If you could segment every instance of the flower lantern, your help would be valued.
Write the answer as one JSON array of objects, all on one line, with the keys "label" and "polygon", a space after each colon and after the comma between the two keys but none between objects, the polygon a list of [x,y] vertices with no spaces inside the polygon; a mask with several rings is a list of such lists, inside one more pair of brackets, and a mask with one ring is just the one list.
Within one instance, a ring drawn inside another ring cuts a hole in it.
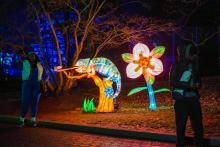
[{"label": "flower lantern", "polygon": [[[155,78],[155,76],[160,74],[163,70],[163,65],[160,59],[159,59],[164,53],[165,49],[166,48],[162,46],[158,46],[151,51],[151,53],[148,47],[148,46],[142,43],[139,43],[135,45],[133,49],[133,55],[129,53],[126,53],[122,54],[122,57],[125,62],[129,63],[126,69],[126,73],[128,77],[133,79],[137,78],[142,75],[143,75],[146,82],[146,86],[148,87],[141,87],[133,89],[129,94],[130,95],[134,93],[136,93],[142,90],[147,89],[149,94],[150,102],[150,106],[148,107],[152,110],[155,110],[156,108],[156,104],[154,95],[155,91],[153,91],[152,83],[153,85]],[[162,89],[158,91],[156,92],[166,91],[170,91],[167,89]]]}]

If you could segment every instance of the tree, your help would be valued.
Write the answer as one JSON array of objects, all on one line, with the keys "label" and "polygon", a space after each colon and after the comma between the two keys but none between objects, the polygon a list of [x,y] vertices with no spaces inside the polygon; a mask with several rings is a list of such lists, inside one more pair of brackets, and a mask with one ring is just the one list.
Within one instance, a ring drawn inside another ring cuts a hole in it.
[{"label": "tree", "polygon": [[208,40],[212,39],[215,35],[219,33],[219,27],[220,21],[219,12],[220,14],[219,6],[220,2],[217,0],[210,1],[206,0],[165,0],[163,6],[163,11],[166,15],[168,17],[174,19],[178,22],[177,24],[180,28],[175,31],[178,36],[183,40],[189,41],[198,47],[204,45]]},{"label": "tree", "polygon": [[0,46],[1,48],[5,48],[13,50],[20,49],[27,45],[27,42],[31,40],[36,40],[37,38],[37,34],[36,36],[33,31],[32,33],[28,26],[32,23],[33,19],[31,20],[26,17],[27,13],[26,10],[26,6],[24,9],[23,6],[24,1],[21,1],[22,4],[18,5],[11,0],[7,0],[9,1],[4,1],[0,7],[1,16],[0,19],[1,24],[0,27]]},{"label": "tree", "polygon": [[[147,37],[146,34],[156,35],[160,32],[171,32],[177,29],[174,21],[169,21],[156,18],[149,18],[145,16],[126,16],[125,14],[117,15],[118,8],[123,5],[127,5],[125,3],[121,4],[117,2],[110,2],[105,0],[101,1],[96,0],[92,0],[72,1],[68,0],[64,1],[60,0],[54,1],[50,0],[48,1],[38,0],[40,5],[35,4],[34,8],[38,9],[39,13],[44,15],[47,19],[50,24],[50,29],[51,27],[54,42],[56,46],[60,66],[73,66],[79,58],[83,51],[87,50],[91,51],[89,57],[95,57],[99,55],[100,51],[106,48],[116,48],[124,44],[131,42],[137,42],[142,40]],[[69,46],[70,42],[68,37],[66,37],[66,60],[68,64],[63,65],[60,52],[59,45],[59,41],[56,35],[56,30],[60,30],[64,36],[68,36],[69,33],[74,40],[73,45],[75,48],[75,52],[73,57],[68,56]],[[58,22],[53,14],[53,13],[59,11],[60,11],[69,16],[69,13],[73,13],[76,17],[72,21],[69,17],[65,17],[65,24],[56,23],[56,25],[52,24],[52,20]],[[69,89],[74,81],[67,79],[66,78],[64,83],[61,72],[59,75],[59,80],[58,85],[57,94],[64,89]],[[139,3],[141,1],[133,1]],[[73,72],[68,74],[74,74]]]},{"label": "tree", "polygon": [[[20,40],[27,40],[27,37],[30,37],[37,42],[39,42],[41,52],[44,57],[45,68],[49,71],[50,75],[56,82],[55,87],[57,87],[56,94],[58,94],[63,90],[71,88],[71,87],[74,82],[73,80],[65,79],[61,73],[59,74],[57,78],[53,78],[52,73],[48,64],[48,58],[44,53],[42,49],[42,40],[40,26],[40,17],[46,17],[49,23],[57,53],[58,53],[59,65],[67,67],[75,65],[76,61],[84,54],[84,51],[89,51],[85,56],[92,58],[97,57],[104,48],[115,49],[125,44],[132,42],[137,42],[142,41],[149,36],[145,34],[155,35],[161,32],[171,32],[179,29],[176,25],[175,21],[170,21],[159,18],[153,18],[142,15],[131,15],[129,16],[119,9],[128,4],[134,3],[146,6],[145,2],[138,0],[131,1],[124,3],[120,1],[109,1],[105,0],[101,1],[97,0],[34,0],[30,1],[26,1],[28,5],[25,11],[26,18],[22,24],[17,22],[13,27],[20,30],[17,36],[19,36]],[[57,31],[60,31],[65,38],[65,55],[66,61],[64,66],[62,62],[62,56],[60,53],[60,43],[57,37]],[[27,43],[24,41],[18,41],[14,42],[11,40],[6,41],[5,37],[1,37],[5,40],[0,42],[4,47],[8,44],[13,44],[13,48],[22,48],[24,45],[19,42]],[[64,23],[60,23],[55,14],[57,12],[64,13]],[[37,28],[34,32],[27,31],[28,26],[33,25]],[[73,49],[69,46],[73,46],[75,50],[74,56],[72,58],[68,53]],[[74,14],[74,18],[70,18],[70,14]],[[70,75],[74,75],[74,71],[69,73]],[[56,21],[55,25],[52,21]],[[12,28],[11,24],[8,28]],[[73,42],[70,41],[72,38]]]}]

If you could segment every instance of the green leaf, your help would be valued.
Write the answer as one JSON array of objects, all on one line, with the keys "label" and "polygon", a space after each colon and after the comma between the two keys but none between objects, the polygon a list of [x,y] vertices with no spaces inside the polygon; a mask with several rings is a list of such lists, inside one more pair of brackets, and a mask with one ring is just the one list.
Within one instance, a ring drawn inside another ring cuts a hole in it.
[{"label": "green leaf", "polygon": [[148,88],[146,87],[138,87],[136,88],[135,88],[129,91],[128,95],[126,96],[129,96],[139,92],[143,90],[146,90]]},{"label": "green leaf", "polygon": [[122,58],[125,62],[130,63],[133,61],[133,55],[129,53],[123,53],[122,56]]},{"label": "green leaf", "polygon": [[92,113],[90,112],[94,112],[95,108],[94,110],[94,103],[92,98],[89,102],[88,108],[89,106],[88,111],[88,112]]},{"label": "green leaf", "polygon": [[92,110],[92,101],[90,99],[88,106],[88,112],[91,112]]},{"label": "green leaf", "polygon": [[149,76],[148,82],[151,86],[154,82],[154,79],[150,77]]},{"label": "green leaf", "polygon": [[164,54],[165,50],[165,47],[163,46],[158,46],[157,45],[156,50],[155,52],[159,54]]},{"label": "green leaf", "polygon": [[84,112],[87,112],[88,111],[87,106],[88,105],[87,102],[86,98],[84,99],[83,108]]},{"label": "green leaf", "polygon": [[159,58],[163,55],[165,51],[165,47],[163,46],[158,46],[151,51],[151,56],[154,56],[155,58]]},{"label": "green leaf", "polygon": [[170,92],[170,89],[164,88],[160,88],[162,89],[155,90],[154,93],[165,92]]},{"label": "green leaf", "polygon": [[93,99],[92,98],[90,102],[91,106],[90,105],[91,108],[91,112],[95,112],[95,107]]},{"label": "green leaf", "polygon": [[84,100],[83,107],[84,112],[89,113],[95,112],[95,107],[93,99],[89,100],[89,98],[87,101],[86,97]]}]

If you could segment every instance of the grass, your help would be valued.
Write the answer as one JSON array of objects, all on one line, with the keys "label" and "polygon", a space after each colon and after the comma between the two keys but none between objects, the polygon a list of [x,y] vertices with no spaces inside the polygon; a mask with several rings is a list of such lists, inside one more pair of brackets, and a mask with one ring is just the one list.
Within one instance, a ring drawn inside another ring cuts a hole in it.
[{"label": "grass", "polygon": [[[154,111],[148,110],[149,102],[148,94],[146,90],[128,97],[127,94],[129,90],[135,87],[142,86],[140,85],[134,85],[130,87],[127,84],[126,87],[122,87],[122,91],[119,97],[119,111],[116,113],[99,113],[91,114],[82,112],[83,108],[83,101],[85,97],[90,97],[94,98],[94,102],[97,107],[98,100],[98,92],[96,87],[80,87],[76,88],[70,93],[66,93],[64,96],[55,98],[56,97],[52,97],[42,98],[39,105],[39,109],[38,118],[44,120],[60,121],[61,122],[92,126],[101,127],[121,129],[138,131],[159,132],[171,134],[175,134],[175,117],[173,105],[174,102],[171,97],[171,94],[167,92],[163,93],[159,93],[155,94],[158,109]],[[220,137],[220,99],[216,90],[217,84],[217,76],[216,77],[203,79],[204,87],[200,90],[201,98],[201,103],[203,115],[203,122],[205,130],[205,137]],[[0,113],[5,114],[18,115],[20,107],[19,105],[19,101],[5,101],[6,98],[4,98],[4,102],[0,100]],[[188,122],[186,131],[188,135],[192,135],[192,130],[189,121]],[[163,82],[160,86],[160,82],[156,82],[154,87],[169,87]]]}]

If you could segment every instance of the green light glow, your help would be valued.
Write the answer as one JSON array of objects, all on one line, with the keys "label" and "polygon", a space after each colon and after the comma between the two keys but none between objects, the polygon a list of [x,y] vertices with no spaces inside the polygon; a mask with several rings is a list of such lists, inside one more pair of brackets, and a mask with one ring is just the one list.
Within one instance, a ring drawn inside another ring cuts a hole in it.
[{"label": "green light glow", "polygon": [[165,47],[163,46],[157,46],[155,49],[154,55],[155,54],[164,54],[165,50]]},{"label": "green light glow", "polygon": [[146,90],[148,88],[146,87],[138,87],[136,88],[135,88],[129,91],[128,95],[126,96],[129,96],[139,92],[143,90]]},{"label": "green light glow", "polygon": [[155,90],[154,93],[165,92],[170,92],[170,90],[166,88],[160,88],[162,89]]},{"label": "green light glow", "polygon": [[132,54],[128,53],[123,53],[122,56],[123,60],[128,63],[132,62],[133,58]]},{"label": "green light glow", "polygon": [[[139,92],[143,90],[146,90],[148,88],[146,87],[138,87],[136,88],[135,88],[129,91],[128,95],[126,96],[129,96]],[[168,92],[170,92],[170,90],[166,88],[163,88],[153,91],[153,93]]]},{"label": "green light glow", "polygon": [[150,77],[149,78],[148,82],[151,86],[154,82],[154,79]]},{"label": "green light glow", "polygon": [[88,98],[88,101],[85,97],[83,105],[84,112],[88,113],[92,113],[95,112],[95,108],[94,104],[93,99],[89,100]]}]

